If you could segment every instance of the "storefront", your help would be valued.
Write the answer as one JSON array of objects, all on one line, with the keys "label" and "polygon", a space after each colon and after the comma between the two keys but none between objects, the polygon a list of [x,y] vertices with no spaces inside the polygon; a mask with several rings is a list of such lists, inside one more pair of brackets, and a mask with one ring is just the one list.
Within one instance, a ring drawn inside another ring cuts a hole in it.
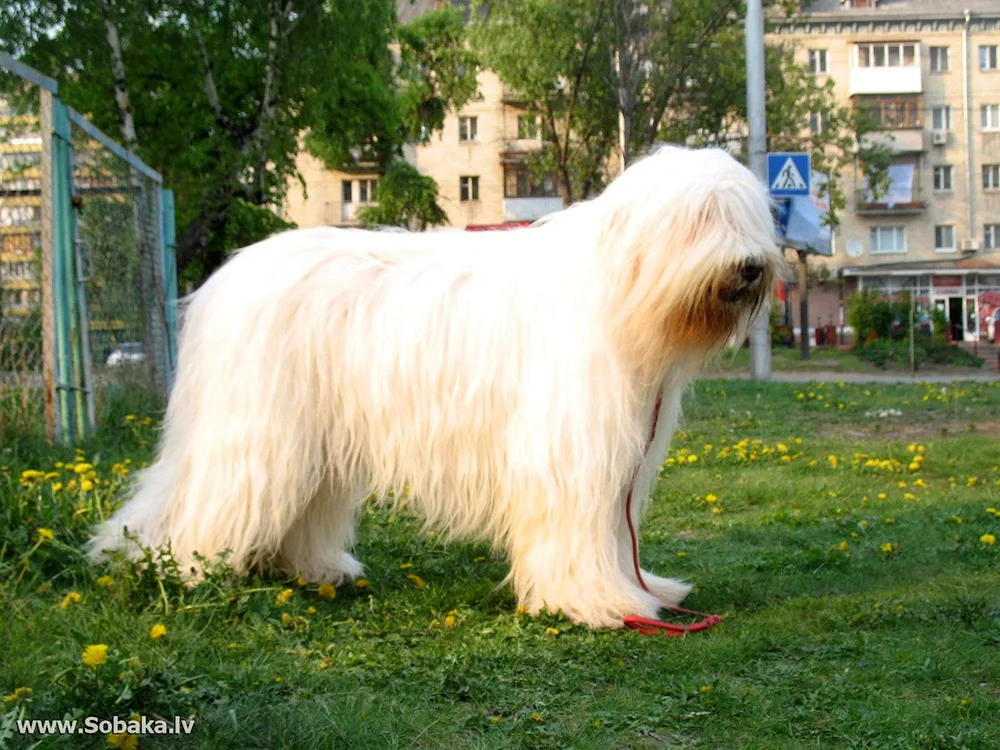
[{"label": "storefront", "polygon": [[978,257],[954,262],[903,263],[868,266],[845,267],[840,271],[845,279],[856,279],[856,291],[871,290],[890,296],[903,292],[911,292],[921,310],[941,310],[949,321],[952,341],[973,341],[989,338],[1000,304],[1000,258],[995,262],[988,262]]}]

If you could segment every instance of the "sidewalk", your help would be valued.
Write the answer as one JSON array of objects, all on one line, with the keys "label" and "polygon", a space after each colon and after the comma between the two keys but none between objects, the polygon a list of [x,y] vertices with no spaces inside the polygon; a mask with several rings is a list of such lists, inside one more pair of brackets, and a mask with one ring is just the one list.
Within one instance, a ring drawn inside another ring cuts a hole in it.
[{"label": "sidewalk", "polygon": [[[916,383],[923,382],[940,384],[965,381],[984,382],[1000,381],[1000,370],[964,370],[960,372],[944,372],[940,370],[919,371],[914,375],[903,372],[883,372],[859,373],[777,371],[773,372],[772,380],[776,382],[801,383],[816,382],[875,383]],[[702,373],[699,379],[731,379],[738,380],[749,379],[749,373]]]}]

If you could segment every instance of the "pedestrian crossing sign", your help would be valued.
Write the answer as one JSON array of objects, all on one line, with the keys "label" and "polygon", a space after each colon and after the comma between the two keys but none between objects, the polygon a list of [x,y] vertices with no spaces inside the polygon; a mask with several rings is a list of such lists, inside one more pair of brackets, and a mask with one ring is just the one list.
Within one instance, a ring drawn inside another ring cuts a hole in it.
[{"label": "pedestrian crossing sign", "polygon": [[803,152],[770,153],[767,155],[769,192],[774,197],[810,196],[811,161],[810,154]]}]

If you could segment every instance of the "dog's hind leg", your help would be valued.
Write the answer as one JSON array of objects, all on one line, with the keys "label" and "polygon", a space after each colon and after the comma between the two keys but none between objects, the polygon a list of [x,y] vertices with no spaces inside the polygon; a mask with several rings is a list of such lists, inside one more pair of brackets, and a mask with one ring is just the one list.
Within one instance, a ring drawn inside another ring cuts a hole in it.
[{"label": "dog's hind leg", "polygon": [[363,566],[349,551],[353,545],[357,512],[361,500],[360,493],[336,479],[328,478],[323,481],[311,501],[293,523],[281,542],[276,561],[279,566],[290,573],[298,573],[311,582],[342,584],[355,579],[363,573]]}]

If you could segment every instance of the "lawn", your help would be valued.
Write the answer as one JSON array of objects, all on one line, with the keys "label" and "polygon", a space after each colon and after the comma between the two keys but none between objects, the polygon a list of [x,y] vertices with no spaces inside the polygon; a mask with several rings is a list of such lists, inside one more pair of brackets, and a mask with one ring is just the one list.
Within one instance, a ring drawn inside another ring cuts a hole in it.
[{"label": "lawn", "polygon": [[[1000,747],[1000,388],[1000,384],[912,385],[772,384],[700,380],[686,397],[686,420],[663,469],[661,483],[641,532],[645,567],[696,583],[688,606],[728,617],[721,627],[682,639],[585,630],[553,615],[535,619],[518,613],[509,589],[499,586],[507,567],[483,545],[445,542],[406,512],[369,506],[363,512],[359,556],[369,566],[366,582],[334,591],[275,577],[233,578],[220,568],[196,588],[123,563],[92,570],[78,556],[89,525],[113,506],[133,470],[149,459],[156,415],[122,415],[81,451],[47,449],[29,441],[5,444],[0,460],[0,691],[0,744],[29,745],[12,731],[15,718],[196,716],[190,738],[140,737],[138,747],[259,748],[995,748]],[[46,738],[41,747],[109,747],[107,737]],[[110,743],[132,748],[132,738],[112,737]]]},{"label": "lawn", "polygon": [[[810,359],[802,361],[799,346],[793,348],[777,346],[772,349],[772,366],[775,371],[839,373],[866,373],[879,372],[878,368],[849,351],[836,348],[810,348]],[[750,351],[748,347],[737,349],[727,349],[711,362],[709,371],[719,373],[747,373],[750,368]]]}]

